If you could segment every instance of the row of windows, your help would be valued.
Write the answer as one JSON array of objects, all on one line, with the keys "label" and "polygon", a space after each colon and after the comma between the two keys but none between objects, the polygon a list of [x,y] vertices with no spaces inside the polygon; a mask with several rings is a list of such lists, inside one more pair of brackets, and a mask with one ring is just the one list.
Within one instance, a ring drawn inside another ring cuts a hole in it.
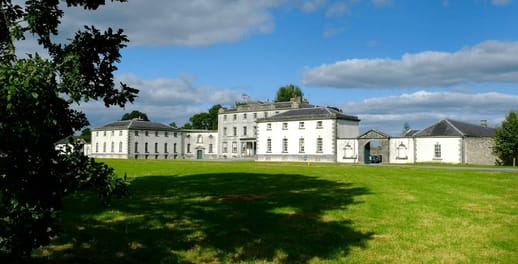
[{"label": "row of windows", "polygon": [[[156,136],[154,137],[159,137],[160,134],[159,131],[154,131],[154,133],[152,133]],[[144,133],[145,136],[149,136],[150,135],[150,131],[145,130]],[[168,137],[169,136],[169,132],[168,131],[164,131],[164,137]],[[139,136],[139,131],[137,130],[135,130],[134,133],[135,136]],[[173,135],[173,137],[177,138],[177,132],[174,132]]]},{"label": "row of windows", "polygon": [[[243,136],[248,136],[248,128],[247,126],[243,126],[241,131]],[[232,134],[233,136],[237,136],[238,134],[238,129],[237,127],[233,127],[232,130]],[[226,136],[228,135],[227,128],[228,127],[223,127],[223,135]],[[257,128],[255,125],[253,128],[253,133],[255,137],[257,134]]]},{"label": "row of windows", "polygon": [[[316,128],[318,129],[322,129],[323,127],[323,122],[321,121],[317,121],[316,124]],[[299,122],[298,127],[300,129],[305,129],[306,127],[306,123],[304,122]],[[288,124],[289,123],[285,122],[283,123],[282,124],[282,129],[284,130],[288,130]],[[267,130],[271,130],[272,129],[272,125],[271,123],[267,123]]]},{"label": "row of windows", "polygon": [[[249,113],[242,113],[242,118],[243,120],[247,120],[249,117]],[[254,120],[258,118],[258,116],[259,116],[257,112],[253,113],[251,113],[251,117],[252,116]],[[238,116],[238,114],[232,114],[232,120],[235,121],[237,120]],[[262,116],[265,118],[269,117],[268,116],[268,112],[264,111]],[[228,115],[226,114],[224,115],[223,116],[223,120],[226,121],[228,120]],[[280,112],[276,111],[275,114],[277,114]]]},{"label": "row of windows", "polygon": [[[316,152],[318,153],[322,153],[323,151],[323,139],[320,137],[316,139]],[[282,141],[282,146],[281,151],[284,153],[288,153],[288,138],[283,138]],[[305,153],[305,139],[303,138],[299,138],[299,153]],[[267,142],[267,153],[271,153],[272,151],[272,139],[268,137]]]},{"label": "row of windows", "polygon": [[[153,134],[157,137],[159,137],[160,133],[159,131],[155,131],[151,134]],[[164,131],[163,134],[166,137],[170,136],[168,131]],[[145,136],[149,136],[151,132],[146,130],[144,133]],[[118,132],[119,136],[123,136],[123,130],[118,130]],[[139,136],[139,131],[135,129],[134,134],[135,136]],[[111,136],[115,136],[115,130],[111,130],[113,131],[110,131]],[[109,131],[101,131],[103,132],[103,136],[107,136],[108,132]],[[177,137],[177,132],[174,132],[172,136]],[[99,131],[96,131],[96,136],[99,136]]]}]

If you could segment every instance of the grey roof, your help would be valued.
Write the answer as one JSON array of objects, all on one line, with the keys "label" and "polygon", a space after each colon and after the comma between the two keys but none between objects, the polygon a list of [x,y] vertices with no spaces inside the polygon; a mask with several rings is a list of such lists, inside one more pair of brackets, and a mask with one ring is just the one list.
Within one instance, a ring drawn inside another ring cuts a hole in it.
[{"label": "grey roof", "polygon": [[149,121],[135,120],[126,120],[124,121],[116,121],[105,125],[99,128],[92,129],[95,130],[108,130],[119,129],[140,130],[165,130],[170,131],[177,130],[169,126],[159,123]]},{"label": "grey roof", "polygon": [[439,136],[449,136],[472,137],[495,137],[495,129],[467,123],[448,119],[440,121],[429,127],[415,134],[416,137]]},{"label": "grey roof", "polygon": [[356,121],[360,121],[357,116],[346,115],[337,109],[330,107],[314,107],[312,108],[304,108],[289,110],[285,112],[266,118],[258,119],[258,122],[280,121],[299,120],[329,119],[338,119]]},{"label": "grey roof", "polygon": [[408,129],[408,130],[404,132],[402,136],[407,137],[411,137],[415,135],[419,132],[420,132],[420,130],[414,129]]}]

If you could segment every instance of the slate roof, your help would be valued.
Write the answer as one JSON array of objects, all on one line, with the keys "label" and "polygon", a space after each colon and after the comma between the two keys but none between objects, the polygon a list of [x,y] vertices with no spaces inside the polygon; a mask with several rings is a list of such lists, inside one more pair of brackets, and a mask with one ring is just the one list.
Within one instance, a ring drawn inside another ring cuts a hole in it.
[{"label": "slate roof", "polygon": [[281,121],[304,120],[327,119],[338,119],[356,121],[360,121],[357,116],[346,115],[337,109],[330,107],[314,107],[312,108],[304,108],[289,110],[276,115],[270,117],[256,120],[259,122]]},{"label": "slate roof", "polygon": [[440,121],[429,127],[415,134],[416,137],[443,136],[462,137],[495,137],[495,129],[467,123],[453,120],[449,119],[445,119]]},{"label": "slate roof", "polygon": [[175,129],[169,126],[159,123],[149,121],[135,120],[127,120],[123,121],[116,121],[105,125],[99,128],[92,129],[95,130],[108,130],[119,129],[140,130],[164,130],[171,131],[175,130]]}]

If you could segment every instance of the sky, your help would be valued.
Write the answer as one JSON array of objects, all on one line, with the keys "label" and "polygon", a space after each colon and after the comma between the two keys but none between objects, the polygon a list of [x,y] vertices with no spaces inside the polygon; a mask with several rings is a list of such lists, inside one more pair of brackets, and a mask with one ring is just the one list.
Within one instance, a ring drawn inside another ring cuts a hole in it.
[{"label": "sky", "polygon": [[121,118],[122,114],[135,110],[146,113],[152,121],[182,125],[194,114],[207,111],[214,103],[229,107],[246,97],[250,100],[272,101],[279,87],[290,83],[299,86],[310,103],[315,105],[340,107],[347,115],[357,115],[360,119],[360,132],[377,129],[391,135],[400,135],[406,122],[413,129],[422,129],[446,118],[477,124],[486,119],[491,127],[499,126],[509,111],[518,109],[518,2],[511,0],[346,0],[342,1],[322,0],[152,0],[130,0],[126,3],[109,3],[105,7],[93,12],[75,8],[66,8],[61,28],[63,38],[70,37],[85,24],[104,29],[108,27],[124,29],[130,40],[122,55],[116,74],[116,79],[141,90],[136,101],[123,109],[115,107],[106,108],[95,101],[74,106],[86,113],[92,127],[98,127]]}]

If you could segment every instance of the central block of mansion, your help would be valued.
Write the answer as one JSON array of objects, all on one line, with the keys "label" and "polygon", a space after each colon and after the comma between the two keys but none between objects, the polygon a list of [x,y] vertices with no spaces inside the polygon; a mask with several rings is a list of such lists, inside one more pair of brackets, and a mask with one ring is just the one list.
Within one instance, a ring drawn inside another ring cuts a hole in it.
[{"label": "central block of mansion", "polygon": [[139,120],[117,121],[92,130],[92,143],[85,146],[86,154],[93,157],[106,158],[139,159],[254,159],[258,161],[302,161],[321,162],[366,163],[376,162],[389,163],[438,162],[464,164],[495,164],[496,158],[492,153],[495,130],[484,125],[475,125],[448,119],[440,121],[420,131],[412,130],[401,136],[393,137],[376,130],[370,130],[362,134],[359,133],[359,117],[344,114],[340,109],[332,107],[322,107],[311,105],[299,98],[288,102],[250,102],[238,104],[235,108],[221,108],[218,117],[218,130],[177,129],[163,124]]}]

